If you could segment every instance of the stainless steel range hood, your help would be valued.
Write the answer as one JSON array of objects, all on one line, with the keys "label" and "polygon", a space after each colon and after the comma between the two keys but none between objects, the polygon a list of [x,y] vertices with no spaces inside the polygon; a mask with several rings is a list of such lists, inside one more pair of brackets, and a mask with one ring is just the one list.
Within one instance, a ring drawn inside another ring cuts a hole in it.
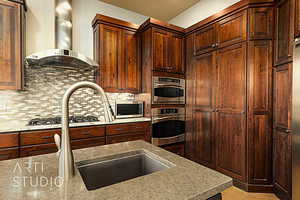
[{"label": "stainless steel range hood", "polygon": [[72,51],[72,0],[55,0],[55,49],[46,50],[41,52],[35,53],[27,57],[26,58],[26,63],[29,65],[46,66],[50,66],[68,68],[94,68],[98,66],[96,62],[89,58],[79,53]]}]

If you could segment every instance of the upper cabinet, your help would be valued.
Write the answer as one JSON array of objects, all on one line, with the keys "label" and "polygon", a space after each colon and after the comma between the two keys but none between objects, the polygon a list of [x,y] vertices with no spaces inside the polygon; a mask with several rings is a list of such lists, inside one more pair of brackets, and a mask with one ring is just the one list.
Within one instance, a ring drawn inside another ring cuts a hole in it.
[{"label": "upper cabinet", "polygon": [[195,55],[199,55],[213,50],[215,47],[216,49],[216,33],[215,26],[214,24],[207,27],[201,29],[197,31],[196,32],[194,35],[195,39],[194,40],[194,53]]},{"label": "upper cabinet", "polygon": [[295,37],[299,37],[300,35],[300,2],[297,0],[295,2]]},{"label": "upper cabinet", "polygon": [[99,64],[99,69],[97,70],[96,77],[97,83],[107,92],[123,92],[136,93],[140,92],[140,86],[141,72],[139,62],[138,36],[136,32],[138,26],[133,24],[112,18],[101,15],[97,15],[93,21],[94,35],[94,58]]},{"label": "upper cabinet", "polygon": [[277,65],[283,64],[292,61],[293,39],[294,34],[293,33],[294,28],[293,21],[293,9],[293,0],[280,0],[278,4],[276,5],[275,18],[275,41],[274,45],[275,49],[274,56],[274,64]]},{"label": "upper cabinet", "polygon": [[247,11],[243,11],[230,16],[225,18],[217,23],[216,27],[217,33],[217,45],[220,47],[228,46],[229,45],[244,41],[247,39]]},{"label": "upper cabinet", "polygon": [[9,90],[18,90],[22,89],[23,81],[23,62],[24,54],[23,50],[25,49],[24,44],[24,37],[25,8],[25,4],[22,2],[18,3],[10,1],[4,0],[0,0],[0,89]]},{"label": "upper cabinet", "polygon": [[184,57],[184,48],[183,29],[181,28],[166,24],[151,18],[143,24],[140,29],[142,40],[141,39],[142,47],[142,51],[143,63],[147,65],[151,62],[154,64],[150,67],[155,71],[173,73],[180,74],[185,74]]}]

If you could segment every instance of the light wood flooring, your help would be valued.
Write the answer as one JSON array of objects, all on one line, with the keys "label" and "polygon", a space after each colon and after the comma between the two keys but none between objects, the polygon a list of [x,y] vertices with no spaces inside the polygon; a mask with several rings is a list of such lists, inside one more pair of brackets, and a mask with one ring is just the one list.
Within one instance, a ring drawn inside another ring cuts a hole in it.
[{"label": "light wood flooring", "polygon": [[221,200],[279,200],[274,194],[260,193],[248,193],[239,189],[235,187],[231,187],[223,192],[222,195],[223,199]]}]

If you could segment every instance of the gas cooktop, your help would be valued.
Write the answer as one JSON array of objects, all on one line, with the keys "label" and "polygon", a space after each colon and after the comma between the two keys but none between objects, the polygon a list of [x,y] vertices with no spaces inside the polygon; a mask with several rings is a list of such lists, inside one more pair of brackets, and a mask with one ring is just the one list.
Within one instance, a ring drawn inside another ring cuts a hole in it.
[{"label": "gas cooktop", "polygon": [[[61,117],[54,117],[52,118],[36,118],[29,121],[28,126],[48,125],[62,124],[61,123]],[[93,116],[70,116],[69,119],[69,123],[74,123],[91,122],[96,122],[100,120],[97,117]]]}]

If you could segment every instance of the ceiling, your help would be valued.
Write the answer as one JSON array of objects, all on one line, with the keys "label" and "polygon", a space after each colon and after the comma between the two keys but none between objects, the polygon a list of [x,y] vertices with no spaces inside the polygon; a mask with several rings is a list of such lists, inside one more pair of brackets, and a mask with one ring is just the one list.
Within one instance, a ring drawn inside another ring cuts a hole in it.
[{"label": "ceiling", "polygon": [[100,1],[114,5],[125,9],[129,10],[151,17],[167,22],[188,8],[192,6],[196,3],[200,1],[201,0],[100,0]]}]

